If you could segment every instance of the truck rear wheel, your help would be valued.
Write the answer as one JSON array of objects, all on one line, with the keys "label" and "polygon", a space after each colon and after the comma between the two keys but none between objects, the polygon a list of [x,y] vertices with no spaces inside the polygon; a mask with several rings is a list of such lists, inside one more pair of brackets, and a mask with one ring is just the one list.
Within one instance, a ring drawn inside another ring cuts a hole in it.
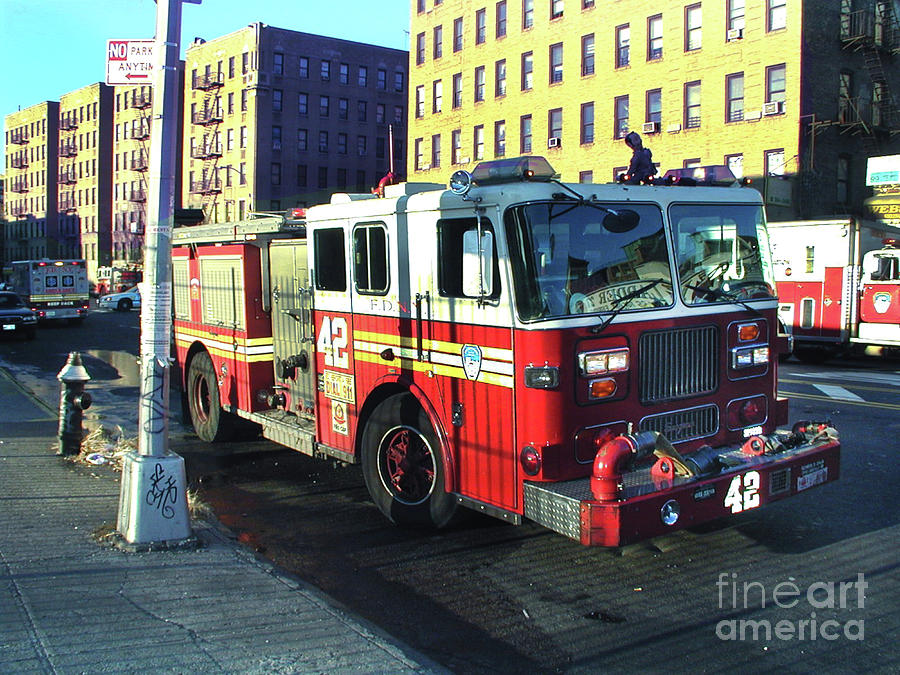
[{"label": "truck rear wheel", "polygon": [[391,397],[379,404],[366,424],[362,439],[362,468],[368,491],[379,510],[394,523],[403,526],[439,529],[451,523],[457,510],[456,499],[445,490],[444,466],[441,460],[440,444],[427,416],[414,397],[408,394],[400,394]]},{"label": "truck rear wheel", "polygon": [[206,351],[195,355],[190,364],[187,381],[187,398],[192,424],[199,438],[207,442],[222,442],[230,439],[234,432],[234,416],[221,408],[218,386],[212,361]]}]

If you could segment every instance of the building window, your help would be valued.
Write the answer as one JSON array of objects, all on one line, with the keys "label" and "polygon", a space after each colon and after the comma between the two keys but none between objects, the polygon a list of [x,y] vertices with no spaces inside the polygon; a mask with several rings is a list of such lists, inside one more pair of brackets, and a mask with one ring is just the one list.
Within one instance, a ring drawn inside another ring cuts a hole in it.
[{"label": "building window", "polygon": [[766,102],[785,102],[786,78],[786,72],[785,63],[773,66],[766,67]]},{"label": "building window", "polygon": [[405,120],[404,107],[399,105],[394,105],[394,122],[399,124],[403,124]]},{"label": "building window", "polygon": [[533,52],[526,52],[522,54],[521,61],[521,91],[527,91],[533,88]]},{"label": "building window", "polygon": [[474,101],[477,102],[484,101],[485,97],[485,70],[484,66],[475,67],[474,78]]},{"label": "building window", "polygon": [[282,126],[273,125],[271,129],[272,141],[272,150],[280,151],[282,147]]},{"label": "building window", "polygon": [[328,131],[319,131],[319,142],[318,147],[320,152],[328,152]]},{"label": "building window", "polygon": [[423,158],[423,138],[416,138],[414,141],[414,166],[416,170],[422,170],[424,165]]},{"label": "building window", "polygon": [[583,36],[581,42],[581,66],[582,76],[592,75],[595,71],[594,42],[594,33]]},{"label": "building window", "polygon": [[308,94],[301,92],[298,95],[298,114],[301,116],[308,116]]},{"label": "building window", "polygon": [[462,73],[455,73],[452,78],[452,85],[453,89],[452,98],[452,107],[456,109],[461,107],[463,94],[462,87]]},{"label": "building window", "polygon": [[387,70],[378,68],[377,71],[377,77],[376,86],[379,91],[385,91],[387,88]]},{"label": "building window", "polygon": [[426,47],[425,38],[425,33],[424,32],[417,34],[416,41],[416,64],[419,65],[424,64],[425,60],[425,51]]},{"label": "building window", "polygon": [[696,81],[685,84],[684,89],[684,124],[685,128],[698,128],[700,124],[700,81]]},{"label": "building window", "polygon": [[726,122],[734,122],[743,120],[744,116],[744,77],[743,73],[737,73],[726,76],[726,101],[727,105],[726,116]]},{"label": "building window", "polygon": [[338,116],[340,120],[348,120],[349,100],[346,98],[339,98],[339,105]]},{"label": "building window", "polygon": [[702,9],[700,4],[695,4],[685,7],[685,24],[684,47],[684,51],[692,51],[700,49],[702,45]]},{"label": "building window", "polygon": [[453,37],[453,49],[454,53],[462,50],[463,46],[463,19],[460,17],[454,20]]},{"label": "building window", "polygon": [[646,106],[645,121],[648,122],[656,123],[658,129],[661,124],[661,89],[655,89],[646,91]]},{"label": "building window", "polygon": [[348,138],[346,133],[338,133],[337,138],[337,153],[343,155],[347,154],[347,148]]},{"label": "building window", "polygon": [[249,90],[243,89],[241,92],[241,111],[244,112],[248,110],[248,98]]},{"label": "building window", "polygon": [[386,121],[386,109],[385,104],[381,103],[376,103],[376,113],[375,120],[377,124],[384,124]]},{"label": "building window", "polygon": [[778,30],[786,28],[786,0],[767,0],[767,32]]},{"label": "building window", "polygon": [[494,139],[495,143],[494,148],[494,157],[504,157],[506,148],[505,143],[505,120],[495,121],[494,130]]},{"label": "building window", "polygon": [[614,139],[624,138],[627,134],[629,130],[629,97],[627,95],[614,98]]},{"label": "building window", "polygon": [[441,134],[434,134],[431,139],[431,169],[438,168],[441,166]]},{"label": "building window", "polygon": [[727,21],[726,26],[728,31],[742,31],[745,26],[745,0],[727,0]]},{"label": "building window", "polygon": [[442,112],[442,80],[437,80],[433,82],[432,111],[435,114]]},{"label": "building window", "polygon": [[581,133],[580,131],[581,144],[586,144],[593,143],[594,139],[594,102],[581,104]]},{"label": "building window", "polygon": [[473,140],[474,160],[479,161],[484,159],[484,129],[483,125],[476,125],[473,130]]},{"label": "building window", "polygon": [[476,44],[483,44],[486,39],[486,10],[482,8],[476,11],[475,19],[476,23],[476,29],[475,40]]},{"label": "building window", "polygon": [[276,75],[284,75],[284,54],[276,52],[273,55],[273,73]]},{"label": "building window", "polygon": [[[328,166],[322,166],[318,168],[318,186],[320,189],[324,189],[328,187]],[[330,255],[323,255],[319,261],[318,259],[316,263],[321,262],[322,267],[327,267],[330,263],[324,262],[333,260]],[[341,249],[341,258],[334,258],[334,261],[339,261],[339,265],[341,269],[341,274],[343,275],[344,262],[343,253],[343,249]],[[346,286],[340,289],[336,288],[330,290],[346,290]],[[324,232],[323,230],[319,230],[315,233],[318,235]],[[316,267],[318,276],[319,265],[317,264]],[[341,230],[337,230],[337,232],[341,232]]]},{"label": "building window", "polygon": [[743,178],[743,155],[740,154],[725,155],[725,164],[736,178]]},{"label": "building window", "polygon": [[442,25],[434,26],[433,33],[433,59],[438,59],[442,57]]},{"label": "building window", "polygon": [[550,0],[550,10],[551,8],[550,16],[551,20],[559,18],[563,16],[564,10],[564,0]]},{"label": "building window", "polygon": [[532,151],[532,115],[525,115],[520,118],[520,154],[530,154]]},{"label": "building window", "polygon": [[523,30],[532,28],[534,23],[534,0],[522,0],[522,26]]},{"label": "building window", "polygon": [[231,56],[228,60],[228,77],[232,79],[235,75],[235,57]]},{"label": "building window", "polygon": [[305,79],[309,77],[309,61],[307,57],[299,57],[299,77]]},{"label": "building window", "polygon": [[561,140],[562,132],[562,126],[563,122],[562,117],[562,109],[560,108],[549,110],[548,115],[548,139],[555,139],[555,144],[558,145]]},{"label": "building window", "polygon": [[616,27],[616,49],[615,60],[617,68],[628,66],[630,61],[630,26],[626,24]]},{"label": "building window", "polygon": [[339,188],[347,188],[347,168],[337,168],[337,183]]},{"label": "building window", "polygon": [[242,126],[240,129],[240,148],[246,148],[248,139],[248,130],[246,126]]},{"label": "building window", "polygon": [[365,66],[359,66],[358,71],[358,86],[363,88],[367,87],[368,77],[368,68]]},{"label": "building window", "polygon": [[420,85],[416,87],[416,118],[420,119],[424,118],[425,103],[424,94],[424,85]]},{"label": "building window", "polygon": [[850,204],[850,158],[846,155],[842,155],[838,157],[837,174],[837,200],[838,204]]},{"label": "building window", "polygon": [[506,36],[507,28],[507,5],[506,0],[502,0],[496,4],[496,21],[495,36],[499,39]]},{"label": "building window", "polygon": [[579,183],[588,184],[593,183],[593,171],[580,171],[579,174]]},{"label": "building window", "polygon": [[247,74],[249,70],[249,52],[242,52],[242,74]]},{"label": "building window", "polygon": [[495,63],[495,97],[502,97],[506,95],[506,61],[503,59]]},{"label": "building window", "polygon": [[281,163],[272,162],[271,165],[270,177],[272,186],[276,186],[281,184]]},{"label": "building window", "polygon": [[563,78],[563,43],[557,43],[550,46],[549,53],[549,80],[551,84],[562,82]]},{"label": "building window", "polygon": [[687,159],[683,161],[683,168],[689,169],[690,168],[698,168],[701,166],[701,162],[700,158],[690,158],[692,159]]},{"label": "building window", "polygon": [[283,107],[283,91],[280,89],[272,89],[272,101],[273,111],[277,112],[281,112]]},{"label": "building window", "polygon": [[400,71],[396,71],[394,74],[394,90],[397,92],[404,92],[404,73]]},{"label": "building window", "polygon": [[320,96],[320,117],[328,117],[330,112],[330,100],[328,96]]},{"label": "building window", "polygon": [[384,159],[386,150],[386,139],[379,135],[376,139],[376,158],[380,160]]},{"label": "building window", "polygon": [[363,122],[367,121],[367,101],[361,99],[358,103],[358,121]]},{"label": "building window", "polygon": [[357,140],[357,155],[363,157],[367,155],[367,137],[364,135],[358,135]]},{"label": "building window", "polygon": [[647,42],[648,46],[647,57],[647,61],[656,60],[662,58],[663,48],[662,15],[656,15],[648,18],[647,23]]},{"label": "building window", "polygon": [[776,149],[774,150],[767,150],[764,154],[764,160],[765,172],[767,176],[783,176],[785,168],[784,149]]},{"label": "building window", "polygon": [[456,129],[451,131],[451,163],[455,165],[461,163],[461,130]]},{"label": "building window", "polygon": [[326,60],[322,60],[320,67],[320,77],[322,81],[330,81],[330,62]]}]

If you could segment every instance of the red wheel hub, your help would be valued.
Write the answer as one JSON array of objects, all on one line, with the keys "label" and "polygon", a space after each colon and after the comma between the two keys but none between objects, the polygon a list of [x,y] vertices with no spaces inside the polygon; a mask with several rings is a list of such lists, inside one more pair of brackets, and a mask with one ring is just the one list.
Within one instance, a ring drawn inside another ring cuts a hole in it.
[{"label": "red wheel hub", "polygon": [[393,430],[386,435],[382,447],[382,468],[383,480],[402,501],[414,504],[425,500],[433,489],[435,477],[435,464],[431,449],[425,440],[413,429],[402,427]]}]

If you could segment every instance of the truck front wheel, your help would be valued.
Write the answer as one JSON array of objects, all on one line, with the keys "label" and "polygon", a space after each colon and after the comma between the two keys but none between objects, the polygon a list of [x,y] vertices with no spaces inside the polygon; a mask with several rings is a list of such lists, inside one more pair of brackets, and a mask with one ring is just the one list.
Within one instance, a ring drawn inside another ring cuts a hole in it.
[{"label": "truck front wheel", "polygon": [[187,398],[192,424],[199,438],[207,442],[222,442],[230,439],[234,432],[233,416],[221,408],[218,386],[212,361],[207,353],[202,352],[195,355],[189,366],[187,382]]},{"label": "truck front wheel", "polygon": [[444,467],[441,460],[440,443],[426,415],[414,397],[408,394],[400,394],[391,397],[379,404],[366,424],[362,439],[362,467],[368,491],[379,510],[394,523],[403,526],[439,529],[450,524],[457,510],[456,499],[445,490]]}]

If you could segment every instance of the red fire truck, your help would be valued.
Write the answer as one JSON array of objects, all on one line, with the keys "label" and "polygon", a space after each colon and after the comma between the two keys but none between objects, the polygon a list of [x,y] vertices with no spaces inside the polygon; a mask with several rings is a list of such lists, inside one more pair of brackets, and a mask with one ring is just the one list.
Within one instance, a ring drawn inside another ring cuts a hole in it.
[{"label": "red fire truck", "polygon": [[302,452],[360,463],[373,503],[396,524],[445,527],[463,506],[515,523],[530,519],[588,545],[617,546],[765,505],[838,478],[840,443],[828,421],[806,421],[776,432],[787,420],[787,401],[776,395],[777,309],[763,206],[758,191],[736,187],[562,184],[544,158],[528,157],[481,162],[472,173],[455,172],[449,190],[435,184],[386,185],[384,194],[335,194],[329,204],[310,207],[302,223],[279,217],[178,228],[173,232],[174,332],[187,407],[201,439],[223,441],[241,418],[257,423],[265,437]]},{"label": "red fire truck", "polygon": [[886,351],[900,349],[900,228],[853,219],[768,223],[779,302],[779,315],[785,324],[792,327],[795,355],[802,360],[816,363],[855,347],[879,347]]}]

